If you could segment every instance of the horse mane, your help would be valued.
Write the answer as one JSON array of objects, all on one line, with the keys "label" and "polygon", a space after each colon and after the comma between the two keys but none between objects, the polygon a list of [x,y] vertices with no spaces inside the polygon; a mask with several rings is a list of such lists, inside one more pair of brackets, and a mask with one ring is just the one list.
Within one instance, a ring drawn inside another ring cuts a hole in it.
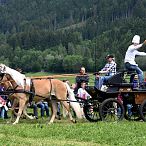
[{"label": "horse mane", "polygon": [[4,64],[5,68],[5,73],[9,74],[16,83],[16,84],[21,86],[24,87],[24,81],[26,78],[26,76],[25,75],[20,73],[20,72],[13,69],[5,65]]}]

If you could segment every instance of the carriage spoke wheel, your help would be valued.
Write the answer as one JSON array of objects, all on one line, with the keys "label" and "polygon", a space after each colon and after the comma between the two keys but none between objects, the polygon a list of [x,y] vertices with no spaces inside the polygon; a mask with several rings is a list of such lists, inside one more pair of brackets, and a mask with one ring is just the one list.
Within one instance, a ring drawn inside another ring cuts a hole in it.
[{"label": "carriage spoke wheel", "polygon": [[140,115],[143,121],[146,121],[146,100],[144,100],[142,104],[140,106]]},{"label": "carriage spoke wheel", "polygon": [[100,118],[99,113],[99,104],[98,100],[90,99],[88,100],[87,101],[84,105],[83,109],[86,119],[90,121],[91,122],[96,122],[102,119]]},{"label": "carriage spoke wheel", "polygon": [[100,106],[99,110],[99,114],[100,114],[102,120],[105,121],[118,121],[123,119],[124,117],[124,107],[122,103],[117,100],[113,98],[109,98],[109,99],[104,100]]}]

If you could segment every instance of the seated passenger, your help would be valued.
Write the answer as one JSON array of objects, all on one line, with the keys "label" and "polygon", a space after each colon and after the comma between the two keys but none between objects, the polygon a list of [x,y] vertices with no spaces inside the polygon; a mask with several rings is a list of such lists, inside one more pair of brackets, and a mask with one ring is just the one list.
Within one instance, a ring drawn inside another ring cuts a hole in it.
[{"label": "seated passenger", "polygon": [[79,88],[81,87],[81,83],[84,82],[87,84],[88,84],[89,80],[89,76],[86,72],[84,67],[81,67],[80,69],[80,73],[76,76],[75,80],[76,84],[75,82],[75,87],[74,92],[76,93]]},{"label": "seated passenger", "polygon": [[[113,55],[107,55],[106,60],[107,58],[107,63],[101,71],[100,70],[98,75],[96,72],[95,76],[96,74],[95,78],[95,82],[94,86],[98,89],[101,89],[102,85],[105,84],[108,79],[112,76],[116,74],[116,67],[117,63],[116,65],[114,57]],[[104,76],[100,76],[100,74],[106,74]]]},{"label": "seated passenger", "polygon": [[138,76],[137,73],[134,77],[132,84],[133,82],[133,88],[138,88],[139,86]]},{"label": "seated passenger", "polygon": [[86,100],[87,99],[91,98],[91,97],[85,89],[86,85],[86,83],[84,82],[81,83],[81,88],[78,89],[77,96],[81,98]]},{"label": "seated passenger", "polygon": [[84,118],[83,106],[82,99],[85,100],[92,98],[91,97],[85,89],[86,85],[86,83],[84,82],[81,83],[81,88],[78,89],[77,96],[81,98],[79,101],[81,101],[80,104],[82,117]]}]

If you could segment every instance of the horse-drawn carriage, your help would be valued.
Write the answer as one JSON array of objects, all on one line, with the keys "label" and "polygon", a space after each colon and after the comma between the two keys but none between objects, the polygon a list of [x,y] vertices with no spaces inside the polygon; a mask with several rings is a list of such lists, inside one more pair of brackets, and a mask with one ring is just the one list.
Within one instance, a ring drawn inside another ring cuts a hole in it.
[{"label": "horse-drawn carriage", "polygon": [[[102,91],[90,86],[87,86],[86,91],[93,97],[83,101],[84,105],[84,109],[85,117],[90,121],[106,120],[109,121],[122,120],[124,117],[128,119],[137,119],[142,118],[146,122],[146,113],[145,115],[146,109],[146,89],[137,89],[133,88],[133,84],[126,81],[125,78],[127,72],[123,71],[113,76],[108,80],[106,85],[108,87],[106,91]],[[8,86],[8,89],[11,85],[12,89],[4,92],[0,92],[0,94],[5,94],[10,95],[15,94],[15,95],[19,101],[19,109],[17,118],[14,124],[18,123],[20,117],[23,112],[27,117],[31,118],[26,112],[26,106],[29,96],[32,95],[38,98],[43,99],[49,99],[52,103],[53,113],[50,122],[52,123],[54,120],[56,112],[57,112],[55,106],[55,102],[52,98],[52,96],[56,96],[56,101],[60,101],[65,106],[69,113],[70,120],[73,121],[69,108],[68,102],[72,103],[78,102],[74,100],[70,100],[72,96],[72,92],[68,90],[71,88],[66,84],[59,80],[55,79],[37,79],[33,81],[34,92],[29,92],[32,84],[30,78],[26,78],[23,74],[21,74],[14,70],[2,64],[0,66],[0,73],[3,73],[4,75],[0,81],[5,84],[10,83]],[[127,110],[127,105],[132,105],[130,110],[132,114],[129,117]],[[67,102],[67,90],[70,94],[70,98]],[[80,105],[76,103],[76,107]],[[78,109],[74,108],[76,110]],[[78,113],[78,111],[75,112]]]},{"label": "horse-drawn carriage", "polygon": [[[123,71],[117,73],[117,74],[113,76],[107,81],[106,86],[108,87],[106,91],[102,91],[98,89],[94,88],[96,87],[87,86],[86,90],[92,97],[92,99],[88,100],[85,104],[84,108],[84,112],[86,117],[89,121],[95,122],[99,120],[113,121],[118,120],[122,120],[124,117],[129,120],[137,120],[142,119],[146,122],[146,89],[144,84],[142,89],[133,87],[133,83],[131,83],[126,79],[129,75],[129,78],[135,74],[133,72]],[[129,109],[131,113],[129,116]]]}]

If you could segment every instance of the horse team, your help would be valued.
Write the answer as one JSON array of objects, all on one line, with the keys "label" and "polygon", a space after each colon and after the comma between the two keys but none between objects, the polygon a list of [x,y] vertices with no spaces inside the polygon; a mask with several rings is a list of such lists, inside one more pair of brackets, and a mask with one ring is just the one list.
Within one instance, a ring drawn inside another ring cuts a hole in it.
[{"label": "horse team", "polygon": [[[26,111],[28,102],[29,102],[30,95],[33,96],[33,101],[38,102],[42,100],[45,100],[51,103],[52,114],[49,123],[53,123],[56,115],[57,113],[57,101],[60,101],[65,108],[68,112],[69,117],[72,122],[76,122],[73,118],[71,113],[70,110],[70,106],[73,108],[78,118],[82,119],[81,109],[79,104],[75,98],[74,94],[69,85],[66,83],[57,79],[45,78],[32,79],[27,77],[19,72],[3,64],[0,64],[0,68],[1,78],[0,84],[4,84],[3,85],[6,89],[10,89],[13,91],[17,91],[16,93],[10,94],[10,98],[14,99],[13,100],[12,111],[12,116],[14,113],[14,111],[16,103],[19,103],[19,107],[18,112],[16,115],[16,119],[14,123],[12,124],[17,124],[22,114],[22,113],[27,117],[30,119],[34,119],[35,118],[29,115],[28,115]],[[69,104],[68,100],[74,101]],[[32,87],[33,88],[33,92],[31,92]],[[51,100],[54,98],[55,96],[55,100]],[[69,94],[67,97],[67,93]]]}]

